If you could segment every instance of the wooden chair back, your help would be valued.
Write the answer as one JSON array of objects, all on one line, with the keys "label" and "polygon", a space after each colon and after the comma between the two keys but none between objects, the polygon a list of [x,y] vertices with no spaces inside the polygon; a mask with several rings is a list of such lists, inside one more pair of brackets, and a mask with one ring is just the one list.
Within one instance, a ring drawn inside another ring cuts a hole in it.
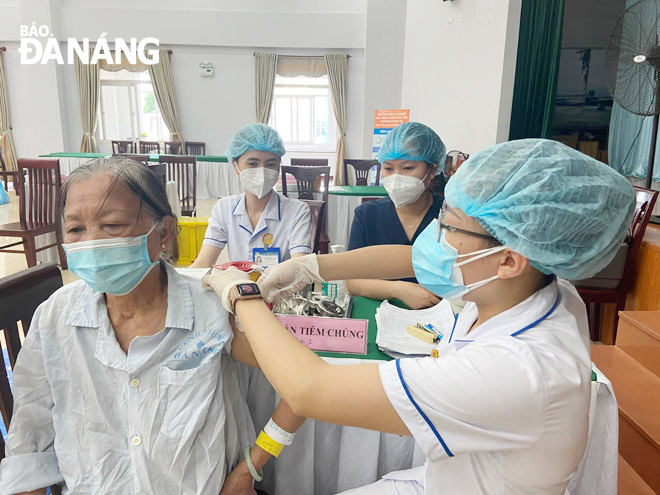
[{"label": "wooden chair back", "polygon": [[590,287],[588,281],[577,281],[575,286],[588,308],[589,324],[591,339],[597,341],[601,338],[600,317],[600,303],[615,304],[614,317],[612,331],[612,344],[616,344],[616,339],[619,311],[624,310],[627,294],[631,288],[637,275],[635,271],[636,261],[642,241],[659,193],[639,187],[634,187],[636,198],[636,205],[629,229],[627,239],[628,249],[621,278],[617,287],[611,288]]},{"label": "wooden chair back", "polygon": [[629,249],[623,276],[619,289],[629,291],[633,284],[635,277],[635,262],[647,227],[653,211],[659,192],[638,187],[634,187],[636,198],[636,205],[628,235]]},{"label": "wooden chair back", "polygon": [[[45,263],[0,279],[0,328],[3,332],[6,341],[9,363],[5,362],[4,354],[0,352],[0,410],[5,426],[9,427],[13,411],[13,400],[6,369],[14,369],[17,357],[21,347],[21,336],[19,326],[19,321],[22,328],[23,338],[27,335],[35,309],[62,285],[62,276],[55,263]],[[4,458],[4,445],[0,434],[0,459]]]},{"label": "wooden chair back", "polygon": [[147,165],[150,170],[154,172],[159,179],[163,186],[166,191],[167,175],[167,163],[148,163]]},{"label": "wooden chair back", "polygon": [[[319,181],[321,182],[320,192],[322,193],[322,201],[327,205],[328,201],[328,193],[330,173],[330,167],[292,166],[281,166],[282,174],[282,193],[288,197],[287,180],[287,174],[292,175],[296,181],[298,194],[297,198],[301,200],[314,200],[314,192],[320,190],[316,186]],[[320,236],[317,249],[321,253],[327,253],[330,245],[330,240],[326,231],[327,206],[320,213]]]},{"label": "wooden chair back", "polygon": [[167,154],[174,154],[178,155],[181,154],[182,148],[182,143],[179,141],[168,141],[164,142],[164,153]]},{"label": "wooden chair back", "polygon": [[149,154],[153,153],[160,154],[160,146],[158,141],[139,141],[139,153],[142,154],[148,153]]},{"label": "wooden chair back", "polygon": [[186,141],[185,146],[185,154],[188,155],[195,155],[193,156],[205,155],[205,142],[194,142]]},{"label": "wooden chair back", "polygon": [[29,226],[48,226],[53,225],[59,227],[61,215],[60,210],[60,199],[61,181],[59,160],[49,159],[18,159],[18,166],[19,218],[22,225]]},{"label": "wooden chair back", "polygon": [[375,185],[379,185],[381,168],[381,164],[376,160],[352,159],[344,159],[343,161],[344,173],[344,177],[347,184],[348,182],[349,173],[348,175],[349,166],[352,166],[355,171],[356,178],[355,185],[360,186],[369,186],[369,175],[372,168],[376,165],[376,176]]},{"label": "wooden chair back", "polygon": [[307,200],[303,199],[302,201],[310,206],[311,220],[311,232],[312,252],[315,253],[319,252],[319,247],[322,230],[322,225],[326,207],[326,202],[318,200]]},{"label": "wooden chair back", "polygon": [[175,181],[177,185],[177,189],[181,205],[181,212],[182,216],[195,216],[196,208],[196,191],[197,169],[197,161],[195,156],[178,155],[161,155],[158,160],[162,164],[166,164],[167,168],[166,176],[167,180]]},{"label": "wooden chair back", "polygon": [[[28,266],[35,266],[37,262],[37,252],[54,247],[58,248],[58,253],[62,269],[67,269],[66,256],[62,247],[61,210],[60,201],[61,181],[59,159],[18,159],[18,170],[15,176],[16,180],[15,185],[19,200],[19,221],[0,225],[0,237],[18,238],[21,240],[0,246],[0,252],[25,254]],[[36,237],[55,232],[55,242],[36,247]],[[24,249],[13,249],[20,244]]]},{"label": "wooden chair back", "polygon": [[295,178],[297,186],[298,195],[298,199],[314,199],[313,193],[319,190],[314,187],[317,179],[321,178],[322,182],[322,200],[327,203],[328,199],[328,194],[330,171],[330,167],[292,166],[281,166],[282,176],[282,191],[284,195],[288,197],[287,182],[286,174],[290,174]]},{"label": "wooden chair back", "polygon": [[111,140],[112,146],[113,154],[117,154],[130,153],[134,154],[137,153],[137,147],[135,142],[131,140]]},{"label": "wooden chair back", "polygon": [[324,167],[328,166],[328,159],[301,158],[291,158],[290,163],[291,161],[291,166],[296,166],[303,167],[301,166],[310,167]]}]

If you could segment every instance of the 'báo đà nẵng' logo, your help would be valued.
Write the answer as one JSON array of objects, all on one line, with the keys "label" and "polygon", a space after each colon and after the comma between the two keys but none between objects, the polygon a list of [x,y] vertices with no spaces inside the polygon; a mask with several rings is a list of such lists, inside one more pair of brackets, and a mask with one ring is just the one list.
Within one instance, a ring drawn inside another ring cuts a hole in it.
[{"label": "'b\u00e1o \u0111\u00e0 n\u1eb5ng' logo", "polygon": [[[50,31],[49,27],[45,25],[37,26],[33,22],[32,26],[21,25],[21,38],[19,51],[21,58],[21,64],[46,64],[52,60],[59,64],[73,64],[76,57],[84,64],[95,64],[102,60],[110,64],[121,64],[124,59],[133,65],[139,62],[150,66],[159,62],[158,39],[149,37],[138,40],[132,37],[127,41],[121,38],[114,38],[114,49],[111,49],[106,38],[107,33],[102,33],[98,39],[94,40],[83,38],[81,42],[74,38],[69,38],[61,44]],[[94,46],[90,51],[90,41],[95,42]]]}]

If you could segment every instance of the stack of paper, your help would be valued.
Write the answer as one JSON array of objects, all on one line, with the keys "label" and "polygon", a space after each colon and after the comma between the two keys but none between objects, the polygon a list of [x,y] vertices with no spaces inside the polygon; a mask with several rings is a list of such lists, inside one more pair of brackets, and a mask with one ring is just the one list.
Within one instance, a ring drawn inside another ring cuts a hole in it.
[{"label": "stack of paper", "polygon": [[408,355],[428,355],[438,345],[427,343],[410,335],[406,330],[407,326],[419,323],[432,324],[444,335],[443,339],[448,339],[454,322],[454,315],[448,301],[443,300],[435,306],[420,310],[407,310],[394,306],[387,301],[383,302],[377,310],[375,317],[378,329],[376,343],[383,352]]}]

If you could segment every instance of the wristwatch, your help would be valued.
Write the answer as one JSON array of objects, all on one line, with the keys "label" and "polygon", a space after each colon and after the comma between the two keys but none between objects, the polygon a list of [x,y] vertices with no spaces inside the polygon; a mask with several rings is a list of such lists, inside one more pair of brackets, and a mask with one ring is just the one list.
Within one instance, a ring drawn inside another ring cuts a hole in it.
[{"label": "wristwatch", "polygon": [[235,305],[238,300],[253,299],[262,297],[258,285],[255,283],[242,283],[234,286],[229,293],[229,307],[231,308],[231,312],[235,314]]}]

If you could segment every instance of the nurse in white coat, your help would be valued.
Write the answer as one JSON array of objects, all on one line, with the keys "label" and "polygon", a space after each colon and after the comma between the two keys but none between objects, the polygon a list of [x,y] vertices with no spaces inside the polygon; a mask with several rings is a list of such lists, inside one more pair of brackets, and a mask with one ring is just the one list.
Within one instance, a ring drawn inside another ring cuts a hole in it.
[{"label": "nurse in white coat", "polygon": [[302,257],[266,271],[259,284],[266,301],[286,296],[312,280],[351,278],[397,278],[415,275],[422,286],[446,298],[469,301],[451,329],[430,357],[410,358],[379,364],[331,366],[301,345],[276,321],[261,299],[242,297],[234,285],[244,282],[243,274],[232,269],[207,276],[204,282],[221,295],[224,305],[238,316],[260,366],[272,384],[297,414],[330,422],[413,436],[426,455],[424,467],[389,474],[373,485],[348,491],[355,494],[563,494],[583,455],[587,439],[591,365],[585,306],[570,283],[559,278],[578,279],[592,276],[609,263],[625,236],[636,201],[631,185],[611,168],[559,143],[534,139],[499,144],[472,155],[449,181],[445,190],[446,206],[438,220],[428,226],[411,248],[406,246],[375,246],[336,255]]},{"label": "nurse in white coat", "polygon": [[191,268],[210,267],[217,259],[221,251],[227,247],[230,261],[252,261],[266,267],[288,259],[311,253],[311,213],[307,204],[298,200],[285,197],[273,189],[279,178],[281,158],[286,152],[281,138],[276,130],[262,123],[245,125],[233,137],[226,152],[244,188],[244,193],[220,199],[213,208],[200,252]]}]

